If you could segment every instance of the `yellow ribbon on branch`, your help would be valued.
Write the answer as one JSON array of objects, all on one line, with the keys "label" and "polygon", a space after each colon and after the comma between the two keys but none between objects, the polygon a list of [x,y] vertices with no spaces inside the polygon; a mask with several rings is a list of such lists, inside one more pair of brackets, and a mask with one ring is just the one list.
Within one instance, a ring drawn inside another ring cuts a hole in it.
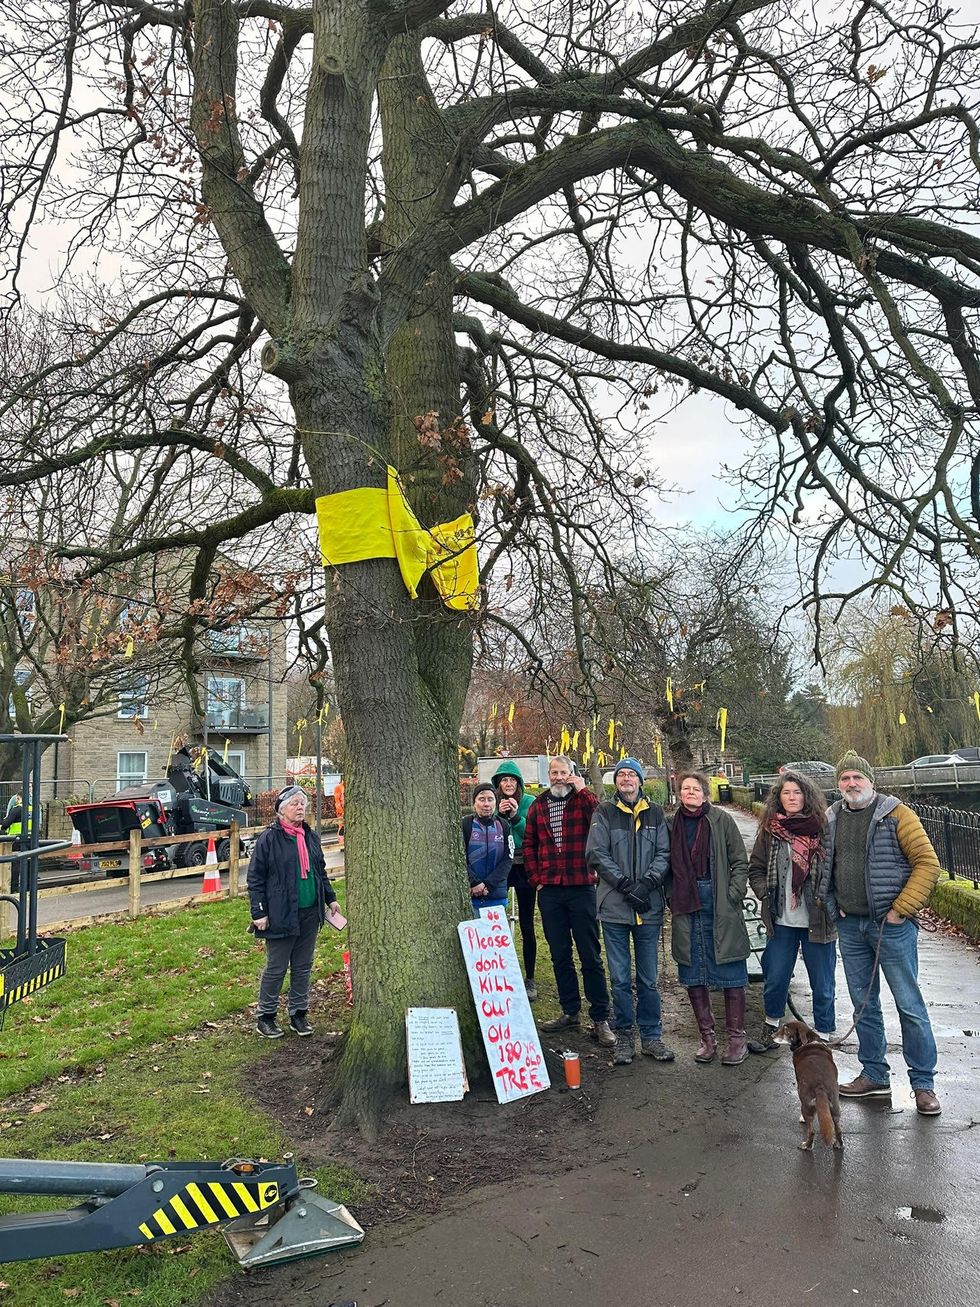
[{"label": "yellow ribbon on branch", "polygon": [[972,697],[972,700],[978,719],[980,719],[980,691],[975,691]]},{"label": "yellow ribbon on branch", "polygon": [[663,758],[661,740],[659,736],[654,741],[656,756],[656,762],[658,767],[663,768]]},{"label": "yellow ribbon on branch", "polygon": [[397,559],[402,579],[411,597],[415,600],[422,576],[428,571],[444,603],[452,609],[469,610],[479,606],[479,575],[473,515],[464,513],[452,521],[425,528],[418,521],[400,485],[395,468],[387,467],[387,487],[363,487],[319,497],[316,501],[319,542],[324,567],[379,558]]},{"label": "yellow ribbon on branch", "polygon": [[898,720],[899,724],[903,726],[907,725],[907,720],[906,715],[903,711],[899,711]]},{"label": "yellow ribbon on branch", "polygon": [[725,749],[727,729],[728,711],[727,707],[721,707],[718,712],[716,722],[716,726],[720,732],[720,749],[723,754]]},{"label": "yellow ribbon on branch", "polygon": [[666,680],[666,686],[665,697],[671,712],[675,711],[674,710],[673,687],[672,678],[668,677]]},{"label": "yellow ribbon on branch", "polygon": [[515,702],[510,702],[507,718],[508,723],[512,724],[514,719],[515,707]]}]

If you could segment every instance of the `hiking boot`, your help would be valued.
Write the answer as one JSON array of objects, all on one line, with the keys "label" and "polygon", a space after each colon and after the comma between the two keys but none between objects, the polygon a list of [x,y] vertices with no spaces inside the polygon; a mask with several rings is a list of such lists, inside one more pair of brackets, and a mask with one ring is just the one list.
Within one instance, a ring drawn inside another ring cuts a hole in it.
[{"label": "hiking boot", "polygon": [[308,1020],[307,1011],[298,1011],[290,1017],[289,1023],[290,1027],[295,1034],[302,1037],[311,1036],[314,1030]]},{"label": "hiking boot", "polygon": [[891,1094],[890,1084],[881,1084],[872,1081],[862,1073],[852,1081],[839,1085],[839,1095],[843,1098],[872,1098],[891,1099]]},{"label": "hiking boot", "polygon": [[580,1017],[578,1013],[568,1014],[563,1012],[558,1017],[539,1023],[539,1029],[545,1033],[552,1033],[570,1029],[578,1029],[580,1025]]},{"label": "hiking boot", "polygon": [[615,1035],[615,1047],[613,1057],[613,1065],[627,1065],[632,1063],[634,1056],[634,1040],[632,1031],[617,1031]]},{"label": "hiking boot", "polygon": [[934,1116],[941,1114],[942,1110],[940,1102],[934,1092],[928,1089],[915,1089],[911,1092],[915,1102],[917,1112],[921,1115]]},{"label": "hiking boot", "polygon": [[662,1039],[641,1039],[641,1055],[652,1057],[655,1061],[668,1062],[675,1060],[675,1052],[666,1045]]},{"label": "hiking boot", "polygon": [[748,1051],[753,1054],[761,1054],[772,1050],[777,1047],[774,1037],[776,1028],[767,1022],[763,1022],[760,1030],[758,1039],[748,1039],[747,1043]]},{"label": "hiking boot", "polygon": [[525,979],[525,988],[528,1001],[533,1002],[538,999],[538,991],[535,980],[532,978]]},{"label": "hiking boot", "polygon": [[274,1015],[259,1014],[256,1019],[256,1032],[263,1037],[272,1039],[282,1037],[284,1032],[278,1025]]},{"label": "hiking boot", "polygon": [[615,1047],[618,1038],[609,1025],[608,1020],[593,1021],[589,1029],[589,1034],[598,1041],[599,1044],[604,1047]]}]

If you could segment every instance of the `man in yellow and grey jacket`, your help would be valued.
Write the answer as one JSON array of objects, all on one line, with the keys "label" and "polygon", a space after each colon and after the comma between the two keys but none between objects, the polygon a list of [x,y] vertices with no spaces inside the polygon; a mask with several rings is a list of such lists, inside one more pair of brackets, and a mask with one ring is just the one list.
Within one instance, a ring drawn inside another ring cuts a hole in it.
[{"label": "man in yellow and grey jacket", "polygon": [[840,1087],[841,1098],[891,1098],[887,1044],[880,1002],[880,974],[884,975],[893,996],[901,1022],[903,1052],[918,1113],[927,1116],[939,1115],[942,1108],[933,1090],[937,1053],[929,1016],[919,987],[916,913],[926,905],[940,873],[938,859],[918,816],[896,798],[875,793],[873,768],[869,762],[849,750],[837,765],[837,777],[842,796],[828,811],[828,851],[818,893],[838,930],[838,945],[856,1018],[861,1075]]}]

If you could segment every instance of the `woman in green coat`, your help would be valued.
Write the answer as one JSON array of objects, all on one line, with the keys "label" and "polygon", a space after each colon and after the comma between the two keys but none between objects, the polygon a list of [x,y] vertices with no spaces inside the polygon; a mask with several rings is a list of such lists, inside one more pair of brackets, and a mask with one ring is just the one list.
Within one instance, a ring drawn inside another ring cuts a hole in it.
[{"label": "woman in green coat", "polygon": [[497,793],[497,814],[509,823],[514,847],[512,867],[508,879],[508,887],[515,888],[521,937],[527,996],[533,1002],[538,996],[534,978],[537,952],[535,925],[536,888],[530,884],[525,873],[522,847],[527,813],[533,801],[533,796],[524,792],[524,779],[517,764],[510,759],[501,764],[491,779]]}]

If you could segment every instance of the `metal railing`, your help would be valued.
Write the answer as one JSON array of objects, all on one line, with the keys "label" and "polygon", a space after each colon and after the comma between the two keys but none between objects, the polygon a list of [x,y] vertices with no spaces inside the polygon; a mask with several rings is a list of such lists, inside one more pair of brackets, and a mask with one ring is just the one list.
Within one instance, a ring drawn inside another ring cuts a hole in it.
[{"label": "metal railing", "polygon": [[925,805],[912,800],[908,805],[918,815],[935,849],[941,865],[953,879],[960,878],[969,879],[975,888],[980,887],[980,813],[944,807]]},{"label": "metal railing", "polygon": [[876,785],[879,790],[908,789],[930,792],[939,789],[956,789],[967,788],[980,789],[980,762],[955,762],[948,763],[884,768],[876,768]]}]

